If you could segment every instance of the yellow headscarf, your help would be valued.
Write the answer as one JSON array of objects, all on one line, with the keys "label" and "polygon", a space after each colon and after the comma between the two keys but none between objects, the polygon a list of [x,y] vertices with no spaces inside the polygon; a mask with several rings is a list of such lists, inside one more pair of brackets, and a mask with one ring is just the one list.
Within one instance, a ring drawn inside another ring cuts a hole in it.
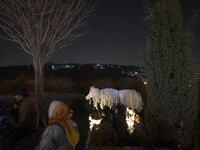
[{"label": "yellow headscarf", "polygon": [[69,113],[69,107],[64,103],[60,101],[54,101],[50,104],[49,109],[49,121],[48,121],[50,125],[53,122],[57,122],[63,126],[65,130],[66,134],[66,137],[68,141],[70,146],[74,147],[78,143],[79,139],[78,133],[67,123],[67,121]]}]

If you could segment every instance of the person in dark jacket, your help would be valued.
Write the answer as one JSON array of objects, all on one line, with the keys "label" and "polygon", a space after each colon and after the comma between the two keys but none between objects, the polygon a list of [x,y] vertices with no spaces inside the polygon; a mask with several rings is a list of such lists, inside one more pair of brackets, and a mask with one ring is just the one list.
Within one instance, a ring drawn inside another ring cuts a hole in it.
[{"label": "person in dark jacket", "polygon": [[19,114],[19,119],[10,131],[9,134],[6,139],[4,139],[3,145],[3,149],[6,150],[15,150],[16,148],[16,143],[25,137],[29,136],[30,135],[35,132],[36,128],[38,127],[39,121],[39,110],[36,101],[34,97],[28,96],[28,92],[26,90],[22,89],[19,90],[18,89],[15,95],[16,101],[19,102],[18,110]]},{"label": "person in dark jacket", "polygon": [[3,139],[4,129],[5,131],[8,125],[9,119],[8,115],[4,109],[4,105],[3,102],[0,101],[0,148],[1,150],[2,137]]},{"label": "person in dark jacket", "polygon": [[113,147],[117,146],[117,135],[115,129],[113,127],[113,116],[110,109],[106,106],[103,108],[102,115],[103,118],[99,126],[99,128],[100,129],[96,130],[93,129],[91,133],[91,138],[90,145],[94,146],[103,147]]},{"label": "person in dark jacket", "polygon": [[85,150],[87,147],[87,143],[89,132],[89,113],[87,108],[88,106],[88,104],[85,99],[77,99],[79,100],[74,100],[70,105],[70,109],[71,107],[74,111],[74,114],[72,118],[72,120],[76,122],[77,123],[80,136],[80,139],[77,145],[76,146],[76,150]]},{"label": "person in dark jacket", "polygon": [[6,113],[4,109],[4,105],[3,102],[0,101],[0,133],[6,128],[9,121],[9,117],[7,113]]},{"label": "person in dark jacket", "polygon": [[15,92],[13,93],[15,94],[13,94],[15,98],[13,106],[13,108],[10,114],[11,116],[11,122],[12,126],[16,126],[15,125],[19,120],[19,107],[24,98],[26,98],[28,96],[28,92],[24,89],[19,89]]},{"label": "person in dark jacket", "polygon": [[118,144],[116,145],[121,146],[119,147],[125,146],[127,145],[129,141],[128,142],[129,136],[128,138],[129,134],[127,128],[128,130],[128,127],[126,122],[125,107],[122,105],[118,105],[115,107],[114,118],[114,127],[117,133],[118,138],[117,142]]}]

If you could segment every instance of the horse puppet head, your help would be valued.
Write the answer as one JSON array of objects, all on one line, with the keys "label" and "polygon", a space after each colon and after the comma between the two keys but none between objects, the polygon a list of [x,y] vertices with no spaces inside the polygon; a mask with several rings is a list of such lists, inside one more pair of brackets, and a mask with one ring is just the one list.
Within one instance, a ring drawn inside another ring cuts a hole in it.
[{"label": "horse puppet head", "polygon": [[86,97],[86,100],[88,100],[92,98],[98,98],[99,96],[99,89],[94,87],[95,86],[91,86],[90,89],[89,93]]}]

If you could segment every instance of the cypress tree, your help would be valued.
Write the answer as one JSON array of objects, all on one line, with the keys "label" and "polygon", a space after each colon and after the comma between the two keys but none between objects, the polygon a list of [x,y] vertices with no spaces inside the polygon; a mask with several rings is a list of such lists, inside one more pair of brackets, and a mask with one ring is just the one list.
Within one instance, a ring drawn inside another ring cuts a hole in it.
[{"label": "cypress tree", "polygon": [[152,8],[147,7],[148,14],[145,19],[148,27],[147,44],[145,55],[145,64],[148,82],[147,84],[148,100],[145,113],[146,128],[151,139],[161,138],[161,132],[164,123],[176,129],[176,139],[183,145],[191,144],[192,138],[191,139],[193,129],[194,121],[197,115],[197,89],[194,80],[194,73],[192,60],[190,55],[191,51],[192,34],[191,30],[187,29],[183,26],[181,10],[180,5],[178,0],[157,0]]}]

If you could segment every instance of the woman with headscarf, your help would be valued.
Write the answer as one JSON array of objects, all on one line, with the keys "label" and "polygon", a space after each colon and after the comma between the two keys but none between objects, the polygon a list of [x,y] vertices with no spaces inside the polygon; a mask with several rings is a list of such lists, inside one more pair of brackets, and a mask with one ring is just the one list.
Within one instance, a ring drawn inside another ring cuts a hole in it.
[{"label": "woman with headscarf", "polygon": [[49,107],[49,111],[48,114],[49,118],[48,123],[49,121],[49,125],[46,129],[43,134],[42,139],[40,143],[40,150],[73,150],[77,143],[78,143],[79,139],[78,133],[68,124],[66,120],[68,119],[69,113],[69,108],[65,103],[58,101],[52,101],[52,102]]}]

